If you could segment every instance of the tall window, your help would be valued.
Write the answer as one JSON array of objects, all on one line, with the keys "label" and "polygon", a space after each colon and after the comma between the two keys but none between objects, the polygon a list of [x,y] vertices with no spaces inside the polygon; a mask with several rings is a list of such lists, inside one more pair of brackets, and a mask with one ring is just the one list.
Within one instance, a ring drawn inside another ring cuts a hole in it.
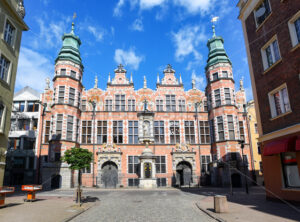
[{"label": "tall window", "polygon": [[210,130],[211,140],[212,144],[215,140],[215,130],[214,123],[214,119],[213,119],[209,121],[210,125]]},{"label": "tall window", "polygon": [[300,41],[300,18],[299,18],[295,21],[294,25],[295,23],[296,35],[297,33],[298,44]]},{"label": "tall window", "polygon": [[128,173],[131,174],[139,174],[139,157],[137,156],[128,156]]},{"label": "tall window", "polygon": [[228,106],[229,105],[231,104],[231,100],[230,89],[229,88],[225,88],[224,90],[225,96],[225,102]]},{"label": "tall window", "polygon": [[166,110],[169,111],[176,111],[176,104],[175,95],[166,95]]},{"label": "tall window", "polygon": [[217,117],[218,132],[219,140],[219,141],[223,141],[225,139],[224,136],[224,129],[223,122],[223,118],[224,117],[221,116]]},{"label": "tall window", "polygon": [[82,100],[81,109],[82,111],[86,111],[86,100]]},{"label": "tall window", "polygon": [[10,61],[5,58],[5,57],[1,55],[0,60],[0,77],[3,81],[8,82],[8,74],[10,63]]},{"label": "tall window", "polygon": [[228,115],[227,118],[228,124],[229,140],[234,140],[235,138],[234,124],[233,117],[232,115]]},{"label": "tall window", "polygon": [[208,173],[210,171],[209,164],[211,161],[211,156],[209,155],[201,155],[201,172]]},{"label": "tall window", "polygon": [[218,72],[212,74],[213,80],[214,81],[218,79]]},{"label": "tall window", "polygon": [[72,78],[76,78],[76,72],[72,70],[71,71],[70,75]]},{"label": "tall window", "polygon": [[63,114],[59,114],[57,115],[56,128],[56,134],[59,138],[60,137],[62,136],[62,132],[63,118]]},{"label": "tall window", "polygon": [[210,142],[210,135],[209,122],[207,121],[199,121],[200,135],[200,143],[203,144],[209,144]]},{"label": "tall window", "polygon": [[125,95],[115,95],[115,111],[125,111]]},{"label": "tall window", "polygon": [[123,143],[123,121],[113,121],[113,143],[120,144],[118,143]]},{"label": "tall window", "polygon": [[75,89],[73,88],[69,88],[69,103],[70,105],[74,105],[75,99]]},{"label": "tall window", "polygon": [[80,121],[81,120],[77,119],[76,128],[76,142],[79,142],[79,132],[80,130],[79,131],[80,127],[79,129],[80,125]]},{"label": "tall window", "polygon": [[156,160],[155,165],[156,169],[156,173],[166,173],[166,160],[165,156],[156,156]]},{"label": "tall window", "polygon": [[135,100],[133,99],[129,99],[128,102],[128,111],[135,111]]},{"label": "tall window", "polygon": [[59,86],[58,102],[59,103],[64,103],[64,96],[65,90],[65,86]]},{"label": "tall window", "polygon": [[0,102],[0,132],[2,132],[3,131],[2,126],[2,124],[4,120],[3,121],[4,117],[4,108],[5,108],[3,104]]},{"label": "tall window", "polygon": [[240,140],[245,140],[244,127],[243,121],[239,121],[239,126],[240,136]]},{"label": "tall window", "polygon": [[82,141],[80,141],[84,144],[91,144],[92,142],[91,138],[92,132],[92,121],[82,121]]},{"label": "tall window", "polygon": [[265,70],[272,66],[275,63],[281,58],[279,50],[278,43],[277,39],[276,39],[269,44],[270,45],[265,46],[262,50],[262,55],[264,67]]},{"label": "tall window", "polygon": [[44,139],[44,143],[48,143],[49,142],[50,132],[50,124],[51,122],[49,121],[45,121],[45,130]]},{"label": "tall window", "polygon": [[68,116],[67,121],[67,140],[68,140],[72,141],[73,139],[73,121],[74,117],[72,116]]},{"label": "tall window", "polygon": [[214,90],[215,98],[215,106],[217,107],[221,105],[221,102],[220,89],[216,89],[218,90]]},{"label": "tall window", "polygon": [[4,40],[11,46],[13,46],[15,37],[15,29],[13,25],[7,20],[6,22],[4,34]]},{"label": "tall window", "polygon": [[270,0],[263,0],[259,6],[254,10],[254,14],[257,27],[258,26],[263,23],[263,22],[268,16],[271,12],[269,1]]},{"label": "tall window", "polygon": [[194,121],[186,121],[184,122],[185,128],[185,139],[186,143],[191,144],[195,144],[195,136]]},{"label": "tall window", "polygon": [[129,130],[128,132],[129,144],[137,144],[139,143],[138,138],[138,121],[130,121],[128,122],[129,124]]},{"label": "tall window", "polygon": [[180,143],[180,130],[179,121],[170,121],[170,143],[173,144]]},{"label": "tall window", "polygon": [[97,143],[100,144],[107,143],[107,121],[98,121],[97,124]]},{"label": "tall window", "polygon": [[161,112],[159,111],[163,111],[163,100],[156,100],[156,111]]},{"label": "tall window", "polygon": [[154,121],[154,135],[155,143],[160,144],[161,144],[165,143],[164,130],[164,121]]},{"label": "tall window", "polygon": [[282,114],[290,111],[291,110],[289,100],[287,89],[284,85],[283,87],[282,87],[278,90],[274,91],[271,93],[269,93],[269,98],[271,109],[271,113],[272,117],[275,117]]},{"label": "tall window", "polygon": [[222,71],[222,77],[224,78],[228,78],[228,72],[226,71]]},{"label": "tall window", "polygon": [[39,109],[39,103],[31,101],[28,101],[27,106],[27,112],[37,112]]},{"label": "tall window", "polygon": [[186,110],[185,107],[185,100],[180,100],[178,101],[179,103],[179,111],[185,111]]},{"label": "tall window", "polygon": [[111,99],[107,99],[106,101],[105,99],[105,111],[112,111],[112,100]]},{"label": "tall window", "polygon": [[204,100],[204,111],[207,112],[208,110],[208,104],[206,100]]},{"label": "tall window", "polygon": [[300,43],[300,15],[297,13],[296,15],[292,17],[292,18],[289,22],[288,24],[291,38],[292,42],[292,46],[294,47]]},{"label": "tall window", "polygon": [[66,75],[66,69],[61,69],[60,71],[60,75]]},{"label": "tall window", "polygon": [[78,107],[82,106],[81,105],[81,94],[82,93],[78,92]]}]

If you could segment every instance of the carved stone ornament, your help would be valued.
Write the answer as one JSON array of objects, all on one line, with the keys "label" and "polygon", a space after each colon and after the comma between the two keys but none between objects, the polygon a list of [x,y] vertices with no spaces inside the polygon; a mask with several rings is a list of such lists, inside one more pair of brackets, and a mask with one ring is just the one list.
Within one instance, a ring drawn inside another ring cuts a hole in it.
[{"label": "carved stone ornament", "polygon": [[117,148],[116,144],[104,144],[103,149],[102,147],[102,151],[100,148],[100,152],[120,152],[120,148]]},{"label": "carved stone ornament", "polygon": [[175,151],[176,152],[193,152],[193,148],[192,150],[189,144],[176,144]]},{"label": "carved stone ornament", "polygon": [[125,70],[123,65],[121,64],[120,64],[117,69],[114,70],[116,74],[117,73],[125,73],[128,71]]},{"label": "carved stone ornament", "polygon": [[24,20],[25,14],[25,8],[23,2],[23,0],[19,0],[19,2],[17,6],[17,12]]}]

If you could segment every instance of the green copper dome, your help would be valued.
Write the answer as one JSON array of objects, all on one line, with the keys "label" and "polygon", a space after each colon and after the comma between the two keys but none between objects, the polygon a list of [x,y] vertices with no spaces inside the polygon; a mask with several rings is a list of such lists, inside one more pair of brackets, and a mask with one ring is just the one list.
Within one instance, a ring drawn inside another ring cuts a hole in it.
[{"label": "green copper dome", "polygon": [[63,42],[63,44],[58,56],[55,61],[56,62],[60,60],[68,60],[75,63],[79,65],[83,68],[82,62],[79,49],[81,44],[81,41],[79,37],[74,34],[74,23],[72,23],[72,29],[71,33],[67,34],[64,34],[62,38]]},{"label": "green copper dome", "polygon": [[231,63],[230,59],[228,57],[224,48],[224,42],[223,38],[215,35],[215,31],[213,26],[213,30],[214,34],[212,38],[208,40],[207,47],[208,45],[209,51],[208,58],[206,67],[206,71],[210,66],[212,66],[219,63]]}]

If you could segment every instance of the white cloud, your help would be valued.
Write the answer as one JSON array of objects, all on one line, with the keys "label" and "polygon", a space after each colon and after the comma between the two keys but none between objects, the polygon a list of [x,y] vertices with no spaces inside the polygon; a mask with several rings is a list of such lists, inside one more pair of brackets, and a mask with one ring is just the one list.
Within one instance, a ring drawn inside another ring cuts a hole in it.
[{"label": "white cloud", "polygon": [[139,31],[143,31],[144,29],[142,19],[136,19],[133,23],[131,27],[132,30]]},{"label": "white cloud", "polygon": [[141,9],[150,9],[156,6],[160,6],[165,2],[167,1],[165,0],[140,0],[140,4],[139,4]]},{"label": "white cloud", "polygon": [[253,99],[253,94],[252,87],[250,86],[245,88],[246,100],[248,101]]},{"label": "white cloud", "polygon": [[95,37],[96,41],[100,41],[102,40],[104,35],[104,31],[102,30],[100,30],[93,26],[89,25],[87,28],[88,31]]},{"label": "white cloud", "polygon": [[205,86],[206,88],[206,83],[204,77],[200,75],[197,75],[194,69],[192,72],[191,80],[192,78],[192,80],[194,79],[196,84],[196,88],[202,90],[204,90]]},{"label": "white cloud", "polygon": [[117,49],[115,50],[115,54],[114,59],[116,63],[121,64],[127,65],[136,70],[139,68],[139,64],[144,60],[144,56],[140,56],[136,55],[136,54],[133,48],[131,48],[127,51],[121,49]]},{"label": "white cloud", "polygon": [[125,2],[125,0],[119,0],[115,8],[114,7],[113,15],[116,16],[121,16],[122,14],[121,9],[123,6]]},{"label": "white cloud", "polygon": [[184,7],[187,11],[189,13],[193,14],[200,13],[203,15],[205,14],[212,9],[213,5],[214,7],[215,0],[174,0],[174,4],[180,6]]},{"label": "white cloud", "polygon": [[198,47],[200,42],[204,42],[207,40],[207,36],[204,33],[204,28],[200,28],[199,26],[185,26],[176,33],[172,32],[172,38],[176,48],[175,57],[178,61],[182,61],[185,57],[193,53],[195,60],[201,60],[202,56],[197,49],[197,45]]},{"label": "white cloud", "polygon": [[16,82],[16,90],[18,90],[26,86],[31,86],[40,91],[41,91],[45,88],[45,84],[44,80],[48,77],[52,77],[53,75],[54,70],[54,66],[52,62],[47,58],[43,55],[37,52],[32,50],[25,47],[22,47],[20,51],[19,61],[18,66]]}]

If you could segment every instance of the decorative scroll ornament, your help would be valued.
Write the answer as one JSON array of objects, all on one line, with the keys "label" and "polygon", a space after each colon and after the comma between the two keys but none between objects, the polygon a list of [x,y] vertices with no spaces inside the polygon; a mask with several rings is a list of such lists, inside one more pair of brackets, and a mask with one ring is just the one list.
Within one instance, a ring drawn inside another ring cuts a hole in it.
[{"label": "decorative scroll ornament", "polygon": [[120,148],[117,148],[116,144],[104,144],[103,148],[102,148],[101,152],[120,152]]},{"label": "decorative scroll ornament", "polygon": [[176,144],[175,148],[175,152],[193,152],[193,148],[192,150],[189,144]]}]

